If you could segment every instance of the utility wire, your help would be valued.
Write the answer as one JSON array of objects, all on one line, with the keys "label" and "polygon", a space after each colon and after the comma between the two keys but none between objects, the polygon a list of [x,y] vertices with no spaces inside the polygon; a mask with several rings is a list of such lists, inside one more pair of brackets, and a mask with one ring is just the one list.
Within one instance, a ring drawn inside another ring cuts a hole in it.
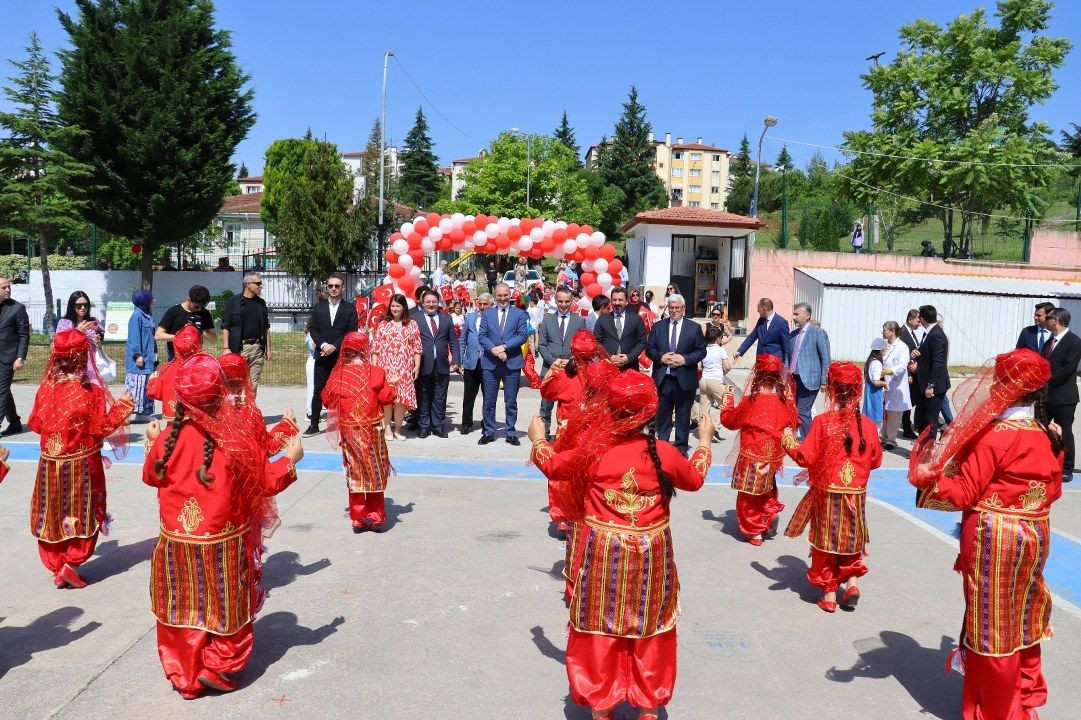
[{"label": "utility wire", "polygon": [[1074,166],[1069,163],[1036,164],[970,161],[909,156],[869,151],[862,151],[830,145],[819,144],[767,135],[768,140],[780,143],[790,143],[825,149],[830,149],[848,155],[858,154],[871,156],[945,164],[994,166],[1003,167],[1051,168],[1068,168]]},{"label": "utility wire", "polygon": [[454,129],[464,136],[481,145],[486,145],[484,143],[463,130],[456,125],[435,105],[414,80],[402,64],[395,53],[392,57],[403,73],[421,96],[438,115],[448,124]]}]

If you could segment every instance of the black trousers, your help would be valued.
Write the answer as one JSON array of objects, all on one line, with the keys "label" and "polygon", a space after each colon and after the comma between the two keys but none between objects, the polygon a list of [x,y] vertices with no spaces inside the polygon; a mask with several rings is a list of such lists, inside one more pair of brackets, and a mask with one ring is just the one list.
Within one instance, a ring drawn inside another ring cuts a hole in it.
[{"label": "black trousers", "polygon": [[1050,419],[1058,423],[1061,427],[1065,453],[1063,472],[1064,477],[1071,477],[1075,469],[1075,440],[1073,432],[1073,424],[1077,405],[1075,403],[1066,405],[1047,405],[1046,409]]},{"label": "black trousers", "polygon": [[467,426],[471,426],[473,422],[473,416],[474,408],[478,392],[482,392],[483,386],[483,375],[479,361],[475,369],[463,369],[464,395],[461,416],[461,423]]},{"label": "black trousers", "polygon": [[[696,395],[696,390],[683,390],[674,376],[667,375],[661,382],[658,392],[659,396],[657,420],[657,433],[660,440],[671,441],[686,456],[689,452],[689,437],[691,409]],[[673,429],[675,437],[671,440]]]},{"label": "black trousers", "polygon": [[12,363],[6,363],[0,362],[0,422],[6,419],[12,424],[21,424],[21,420],[18,414],[12,394],[10,389],[14,371]]},{"label": "black trousers", "polygon": [[327,357],[316,357],[313,378],[313,392],[311,410],[311,427],[318,427],[323,407],[321,395],[331,372],[337,362],[337,353]]},{"label": "black trousers", "polygon": [[933,435],[937,438],[940,428],[940,416],[943,399],[945,398],[945,392],[934,394],[931,398],[927,398],[922,391],[916,395],[913,419],[915,432],[921,433],[925,427],[931,426]]},{"label": "black trousers", "polygon": [[434,430],[443,428],[445,417],[450,375],[434,372],[426,374],[420,374],[415,383],[418,406],[417,411],[418,423],[420,430]]},{"label": "black trousers", "polygon": [[[550,434],[552,413],[554,406],[553,402],[542,397],[540,408],[540,415],[544,424],[546,434]],[[542,379],[547,376],[548,369],[548,365],[543,365],[541,375]]]},{"label": "black trousers", "polygon": [[903,434],[913,434],[912,410],[907,410],[902,413],[901,420]]}]

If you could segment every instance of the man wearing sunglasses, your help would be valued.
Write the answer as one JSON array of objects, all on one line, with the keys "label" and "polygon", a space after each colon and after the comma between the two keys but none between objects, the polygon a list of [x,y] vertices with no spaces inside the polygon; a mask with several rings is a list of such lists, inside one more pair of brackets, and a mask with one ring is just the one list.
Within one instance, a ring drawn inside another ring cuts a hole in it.
[{"label": "man wearing sunglasses", "polygon": [[307,330],[316,349],[310,427],[303,433],[306,438],[320,433],[319,421],[322,411],[322,391],[337,360],[339,348],[347,333],[357,331],[359,322],[355,306],[351,301],[343,301],[344,281],[342,275],[332,274],[326,279],[327,299],[313,306]]},{"label": "man wearing sunglasses", "polygon": [[244,276],[243,293],[230,297],[225,306],[222,316],[222,342],[224,351],[241,355],[247,360],[249,368],[249,376],[253,389],[257,391],[265,360],[269,361],[271,357],[268,310],[266,303],[261,297],[263,282],[261,276],[255,273],[250,273]]}]

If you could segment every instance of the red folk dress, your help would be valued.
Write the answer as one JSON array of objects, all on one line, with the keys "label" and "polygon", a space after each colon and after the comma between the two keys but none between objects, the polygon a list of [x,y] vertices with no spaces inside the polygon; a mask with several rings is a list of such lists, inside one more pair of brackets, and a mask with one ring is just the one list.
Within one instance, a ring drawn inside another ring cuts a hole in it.
[{"label": "red folk dress", "polygon": [[120,427],[133,410],[131,399],[119,398],[106,413],[106,392],[91,382],[70,376],[42,386],[37,393],[34,406],[28,420],[28,429],[40,435],[40,456],[31,503],[30,528],[39,545],[39,554],[45,567],[56,575],[66,563],[77,568],[93,554],[99,533],[106,518],[106,486],[101,453],[104,439]]},{"label": "red folk dress", "polygon": [[997,419],[976,436],[963,456],[948,463],[926,496],[927,508],[962,511],[960,551],[954,568],[962,574],[966,605],[961,645],[965,648],[963,708],[963,720],[1028,719],[1046,702],[1047,688],[1041,668],[1040,643],[1053,635],[1050,624],[1051,596],[1042,574],[1051,547],[1050,507],[1062,494],[1062,455],[1055,456],[1042,426],[1031,417],[1022,416],[1011,419]]},{"label": "red folk dress", "polygon": [[[665,705],[671,697],[676,675],[676,622],[680,614],[679,583],[667,509],[644,435],[633,435],[607,450],[601,457],[584,498],[580,555],[572,570],[573,590],[570,606],[570,633],[565,662],[573,701],[597,710],[609,710],[625,700],[638,707],[649,708]],[[657,441],[657,451],[677,490],[695,491],[702,487],[712,459],[709,448],[698,448],[688,461],[670,443]],[[544,440],[533,445],[531,460],[550,479],[561,485],[581,460],[575,449],[557,453]]]},{"label": "red folk dress", "polygon": [[[797,507],[784,533],[790,537],[799,537],[810,524],[811,566],[807,574],[808,580],[825,593],[832,592],[850,579],[863,576],[868,570],[863,561],[864,550],[869,537],[866,521],[866,490],[870,472],[881,465],[883,457],[876,426],[870,419],[858,413],[848,419],[848,432],[852,439],[852,450],[846,453],[842,444],[840,452],[833,452],[836,438],[827,438],[828,433],[841,432],[838,410],[831,410],[816,417],[804,441],[800,443],[790,436],[784,438],[784,447],[789,456],[801,467],[810,468],[809,489]],[[862,423],[866,449],[860,452],[857,422]]]},{"label": "red folk dress", "polygon": [[372,354],[374,358],[374,364],[383,370],[387,378],[398,378],[393,401],[401,404],[411,411],[417,409],[417,399],[413,376],[416,356],[422,353],[422,345],[419,328],[415,321],[411,320],[403,325],[401,322],[387,321],[380,323],[375,332],[372,342]]},{"label": "red folk dress", "polygon": [[[215,446],[209,471],[213,478],[208,488],[197,479],[196,472],[204,463],[204,432],[194,424],[187,422],[177,433],[175,445],[161,480],[154,473],[154,463],[163,457],[169,431],[161,432],[147,453],[143,471],[143,482],[157,489],[160,519],[160,536],[152,557],[150,591],[153,611],[157,619],[158,652],[167,677],[185,697],[193,697],[204,690],[199,678],[205,669],[217,673],[238,673],[247,665],[253,647],[252,618],[256,594],[252,588],[258,533],[252,533],[251,522],[253,511],[239,479],[232,476],[225,454]],[[267,495],[280,493],[297,479],[295,467],[288,458],[266,463],[264,485]]]},{"label": "red folk dress", "polygon": [[162,403],[162,418],[164,422],[170,423],[174,420],[178,401],[175,388],[175,376],[182,362],[172,361],[159,368],[155,376],[150,377],[147,382],[147,396]]}]

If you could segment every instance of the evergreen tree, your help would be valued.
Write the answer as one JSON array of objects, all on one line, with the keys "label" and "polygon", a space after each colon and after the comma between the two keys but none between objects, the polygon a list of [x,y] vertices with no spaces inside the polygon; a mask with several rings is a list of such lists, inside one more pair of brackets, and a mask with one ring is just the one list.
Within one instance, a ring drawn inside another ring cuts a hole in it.
[{"label": "evergreen tree", "polygon": [[85,131],[65,138],[60,149],[92,167],[92,174],[76,183],[87,196],[84,218],[109,232],[141,245],[143,283],[151,284],[154,250],[160,246],[176,246],[209,226],[220,209],[222,201],[236,175],[231,156],[256,119],[251,107],[252,92],[243,90],[249,78],[237,67],[228,32],[214,28],[212,0],[76,0],[77,18],[60,11],[59,18],[70,39],[70,49],[60,52],[63,67],[58,105],[60,122]]},{"label": "evergreen tree", "polygon": [[414,125],[405,137],[401,158],[402,165],[398,191],[402,202],[419,210],[428,209],[439,200],[441,192],[441,180],[438,169],[437,159],[432,149],[433,144],[428,134],[428,125],[422,109],[418,108]]},{"label": "evergreen tree", "polygon": [[1071,123],[1073,130],[1073,134],[1066,131],[1061,131],[1062,141],[1061,149],[1072,157],[1075,163],[1075,167],[1069,173],[1074,176],[1081,174],[1081,126],[1075,123]]},{"label": "evergreen tree", "polygon": [[575,158],[575,165],[578,169],[582,167],[581,157],[581,150],[577,144],[573,128],[570,126],[566,110],[564,110],[560,124],[556,129],[554,133],[554,138],[568,148],[573,154]]},{"label": "evergreen tree", "polygon": [[240,179],[249,177],[249,171],[246,165],[242,162],[238,171],[237,176],[238,181]]},{"label": "evergreen tree", "polygon": [[776,163],[777,166],[783,166],[790,169],[794,167],[792,158],[788,151],[786,146],[783,146],[778,156]]},{"label": "evergreen tree", "polygon": [[734,179],[744,177],[753,176],[753,167],[748,136],[745,132],[740,143],[739,150],[736,157],[731,166],[731,174]]},{"label": "evergreen tree", "polygon": [[0,141],[0,233],[27,237],[38,241],[46,310],[46,330],[52,332],[54,325],[54,302],[48,259],[60,238],[82,232],[85,228],[79,213],[85,206],[85,199],[68,194],[69,187],[90,175],[90,168],[76,161],[57,147],[74,136],[76,131],[62,126],[56,115],[53,77],[48,59],[36,33],[32,33],[26,48],[27,60],[10,62],[20,74],[9,78],[11,84],[3,90],[14,111],[0,113],[0,125],[9,136]]},{"label": "evergreen tree", "polygon": [[649,138],[652,127],[646,118],[646,108],[639,102],[636,88],[632,86],[621,116],[615,127],[614,141],[606,151],[601,173],[605,182],[620,189],[625,197],[624,220],[638,212],[668,206],[668,200],[664,187],[654,168],[655,152]]}]

